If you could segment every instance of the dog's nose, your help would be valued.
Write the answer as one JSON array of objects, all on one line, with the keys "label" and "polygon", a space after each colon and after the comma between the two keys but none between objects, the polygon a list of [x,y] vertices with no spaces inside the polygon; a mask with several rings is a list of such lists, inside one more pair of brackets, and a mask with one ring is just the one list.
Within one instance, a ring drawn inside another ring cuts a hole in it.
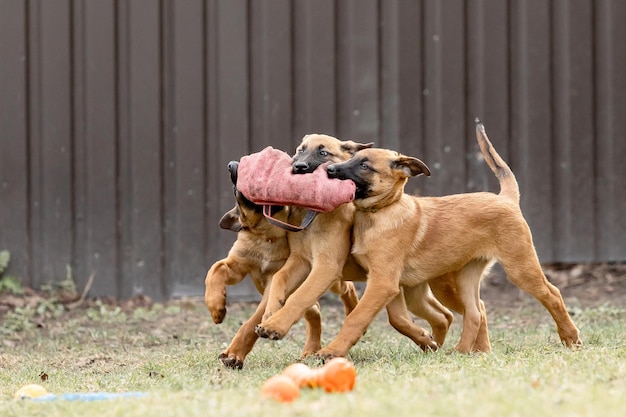
[{"label": "dog's nose", "polygon": [[329,178],[333,178],[337,175],[338,171],[336,165],[332,164],[330,165],[328,165],[326,169],[327,170],[327,174]]},{"label": "dog's nose", "polygon": [[307,162],[301,161],[297,161],[292,164],[293,172],[294,173],[305,173],[307,172],[309,168],[309,164]]},{"label": "dog's nose", "polygon": [[233,185],[236,185],[237,181],[238,175],[237,176],[239,162],[235,161],[230,161],[227,167],[230,174]]}]

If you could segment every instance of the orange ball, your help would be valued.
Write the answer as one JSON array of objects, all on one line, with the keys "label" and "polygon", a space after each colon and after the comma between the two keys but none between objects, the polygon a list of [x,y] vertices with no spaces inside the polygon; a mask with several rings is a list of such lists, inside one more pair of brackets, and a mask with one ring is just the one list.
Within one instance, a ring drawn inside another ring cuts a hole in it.
[{"label": "orange ball", "polygon": [[301,363],[295,363],[290,365],[284,370],[282,374],[287,376],[291,378],[300,388],[307,387],[312,388],[317,386],[317,372],[305,364]]},{"label": "orange ball", "polygon": [[285,375],[275,375],[266,380],[263,385],[261,391],[262,398],[270,398],[280,402],[291,402],[299,397],[299,387],[291,378]]},{"label": "orange ball", "polygon": [[330,360],[320,369],[319,384],[324,388],[326,392],[342,392],[351,391],[354,387],[356,380],[356,370],[353,364],[345,358],[339,357]]}]

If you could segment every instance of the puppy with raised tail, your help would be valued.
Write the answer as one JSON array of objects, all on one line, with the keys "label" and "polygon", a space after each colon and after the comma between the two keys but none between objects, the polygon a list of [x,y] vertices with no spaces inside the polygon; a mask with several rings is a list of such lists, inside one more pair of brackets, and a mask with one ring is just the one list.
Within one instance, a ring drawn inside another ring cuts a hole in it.
[{"label": "puppy with raised tail", "polygon": [[[288,233],[290,255],[284,266],[273,275],[263,321],[257,326],[256,333],[261,337],[277,340],[285,336],[293,324],[298,321],[309,307],[315,304],[325,291],[339,280],[364,281],[367,273],[358,265],[350,254],[352,243],[353,215],[355,211],[354,204],[343,204],[332,212],[318,213],[314,221],[306,230]],[[426,283],[406,288],[386,305],[390,324],[399,332],[412,340],[424,350],[436,350],[444,341],[453,316],[433,295],[434,290]],[[292,166],[294,174],[302,174],[320,169],[325,162],[339,163],[347,160],[360,150],[370,148],[372,144],[361,144],[350,141],[343,141],[327,135],[313,134],[304,137],[293,158]],[[290,224],[300,224],[306,212],[304,208],[290,207],[289,218]],[[425,329],[413,322],[408,311],[427,320],[433,331],[432,337]],[[455,300],[454,283],[441,278],[442,284],[438,290],[448,288],[448,299]]]},{"label": "puppy with raised tail", "polygon": [[511,282],[540,301],[550,313],[555,321],[561,341],[570,348],[580,344],[579,331],[571,319],[558,289],[547,280],[540,266],[533,243],[530,230],[519,207],[519,189],[514,174],[489,141],[482,123],[477,121],[476,132],[479,145],[487,163],[499,180],[501,189],[499,194],[484,192],[460,194],[440,197],[416,197],[403,193],[407,179],[421,174],[430,175],[428,167],[421,160],[389,150],[373,148],[360,150],[349,161],[328,165],[327,172],[330,177],[355,181],[356,190],[352,254],[360,265],[368,272],[366,289],[359,303],[346,319],[341,330],[334,340],[317,353],[322,357],[344,356],[359,339],[376,314],[398,295],[402,287],[409,287],[442,277],[454,277],[462,305],[463,325],[461,337],[455,349],[461,352],[483,351],[489,349],[489,345],[474,345],[480,333],[486,333],[486,316],[479,293],[480,283],[485,271],[496,261],[501,264]]}]

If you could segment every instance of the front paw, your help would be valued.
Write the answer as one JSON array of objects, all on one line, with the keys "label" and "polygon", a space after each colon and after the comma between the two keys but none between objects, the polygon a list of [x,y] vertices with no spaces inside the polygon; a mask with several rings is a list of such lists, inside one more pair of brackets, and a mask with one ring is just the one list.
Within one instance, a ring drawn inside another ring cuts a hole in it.
[{"label": "front paw", "polygon": [[219,324],[222,323],[225,317],[227,312],[226,308],[223,308],[219,309],[211,310],[211,315],[213,320],[215,324]]},{"label": "front paw", "polygon": [[218,356],[218,359],[227,367],[233,369],[241,370],[243,367],[243,358],[239,358],[235,355],[224,352]]},{"label": "front paw", "polygon": [[276,330],[274,330],[270,327],[265,326],[262,324],[258,325],[257,325],[255,329],[255,333],[260,337],[265,338],[272,340],[279,340],[283,338],[284,334]]},{"label": "front paw", "polygon": [[431,351],[436,351],[439,349],[439,345],[437,343],[431,335],[427,333],[425,333],[421,338],[421,340],[417,342],[421,349],[426,352]]},{"label": "front paw", "polygon": [[225,304],[225,297],[221,301],[209,300],[208,299],[206,303],[210,312],[212,318],[215,324],[218,324],[222,323],[226,315],[227,310]]},{"label": "front paw", "polygon": [[327,361],[336,357],[345,357],[345,354],[343,354],[327,347],[320,350],[315,353],[315,357],[320,358],[324,364]]},{"label": "front paw", "polygon": [[222,323],[226,315],[226,290],[218,291],[207,290],[205,293],[205,303],[210,313],[214,323],[218,324]]}]

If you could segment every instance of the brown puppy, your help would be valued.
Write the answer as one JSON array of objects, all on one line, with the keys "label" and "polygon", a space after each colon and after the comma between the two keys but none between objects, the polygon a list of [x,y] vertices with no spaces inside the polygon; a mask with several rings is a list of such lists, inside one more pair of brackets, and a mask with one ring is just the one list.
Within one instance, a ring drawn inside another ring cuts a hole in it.
[{"label": "brown puppy", "polygon": [[539,263],[532,241],[530,230],[520,211],[518,185],[512,171],[497,153],[486,136],[483,125],[478,122],[476,130],[478,143],[487,163],[500,181],[501,190],[499,195],[484,192],[453,195],[442,197],[414,197],[403,193],[408,177],[431,173],[421,160],[383,149],[368,149],[360,151],[349,161],[329,166],[327,170],[330,177],[353,180],[357,186],[355,205],[357,209],[354,220],[355,241],[352,252],[356,259],[368,272],[367,287],[359,304],[346,319],[340,332],[334,340],[317,354],[324,356],[344,356],[361,336],[362,332],[381,309],[396,297],[402,286],[412,286],[443,276],[454,274],[464,311],[462,335],[455,349],[461,352],[471,352],[481,328],[486,321],[479,296],[479,285],[485,269],[495,261],[500,263],[513,283],[539,300],[549,311],[556,323],[559,336],[564,344],[571,347],[581,344],[578,330],[570,318],[558,289],[547,281]]},{"label": "brown puppy", "polygon": [[[350,255],[352,240],[353,204],[345,204],[330,213],[319,213],[313,223],[304,231],[288,234],[290,256],[284,267],[274,275],[270,289],[267,309],[262,322],[257,328],[257,335],[273,339],[281,339],[293,324],[301,317],[308,306],[314,305],[322,294],[339,279],[354,281],[365,280],[365,273]],[[452,314],[435,299],[428,284],[406,287],[404,297],[401,293],[387,308],[390,323],[396,330],[410,338],[423,349],[436,350],[443,342],[453,318]],[[315,134],[306,136],[296,151],[292,164],[295,173],[311,172],[326,161],[339,162],[347,160],[358,150],[370,148],[371,144],[364,145],[348,141],[341,141],[333,137]],[[433,329],[433,338],[421,327],[414,324],[408,312],[405,300],[410,300],[409,309],[415,314],[426,319]],[[307,211],[292,206],[289,216],[290,223],[299,224]]]},{"label": "brown puppy", "polygon": [[[342,271],[350,253],[352,221],[354,210],[352,204],[344,204],[331,212],[318,214],[309,227],[302,231],[289,233],[288,236],[290,255],[285,265],[276,273],[270,289],[270,294],[264,320],[279,310],[285,303],[288,295],[304,281],[307,276],[317,276],[332,277],[322,293],[335,281],[342,276]],[[343,141],[327,135],[311,134],[304,137],[293,158],[293,172],[297,174],[310,173],[325,162],[342,162],[348,160],[356,151],[373,146],[370,144],[361,144],[350,141]],[[295,225],[300,224],[308,211],[304,208],[290,207],[288,222]],[[314,298],[302,300],[302,305],[307,306],[313,305],[319,298],[318,294]],[[259,335],[267,336],[260,328]]]},{"label": "brown puppy", "polygon": [[[219,227],[238,232],[237,239],[231,248],[227,257],[215,263],[208,272],[205,281],[205,301],[215,323],[222,323],[226,314],[226,286],[235,285],[249,275],[256,288],[263,296],[254,314],[241,327],[225,351],[219,355],[219,359],[228,367],[242,369],[245,358],[258,338],[254,329],[260,322],[267,303],[268,290],[273,274],[284,265],[290,253],[285,230],[272,226],[263,216],[261,207],[248,200],[235,188],[236,205],[221,218]],[[306,341],[302,356],[311,355],[321,348],[321,319],[319,305],[315,304],[304,313],[306,324]],[[347,315],[356,305],[359,299],[352,282],[338,282],[330,289],[341,296]],[[286,220],[289,208],[275,205],[272,209],[272,214],[275,218]],[[229,167],[232,182],[236,185],[237,173],[237,162],[230,162]]]}]

